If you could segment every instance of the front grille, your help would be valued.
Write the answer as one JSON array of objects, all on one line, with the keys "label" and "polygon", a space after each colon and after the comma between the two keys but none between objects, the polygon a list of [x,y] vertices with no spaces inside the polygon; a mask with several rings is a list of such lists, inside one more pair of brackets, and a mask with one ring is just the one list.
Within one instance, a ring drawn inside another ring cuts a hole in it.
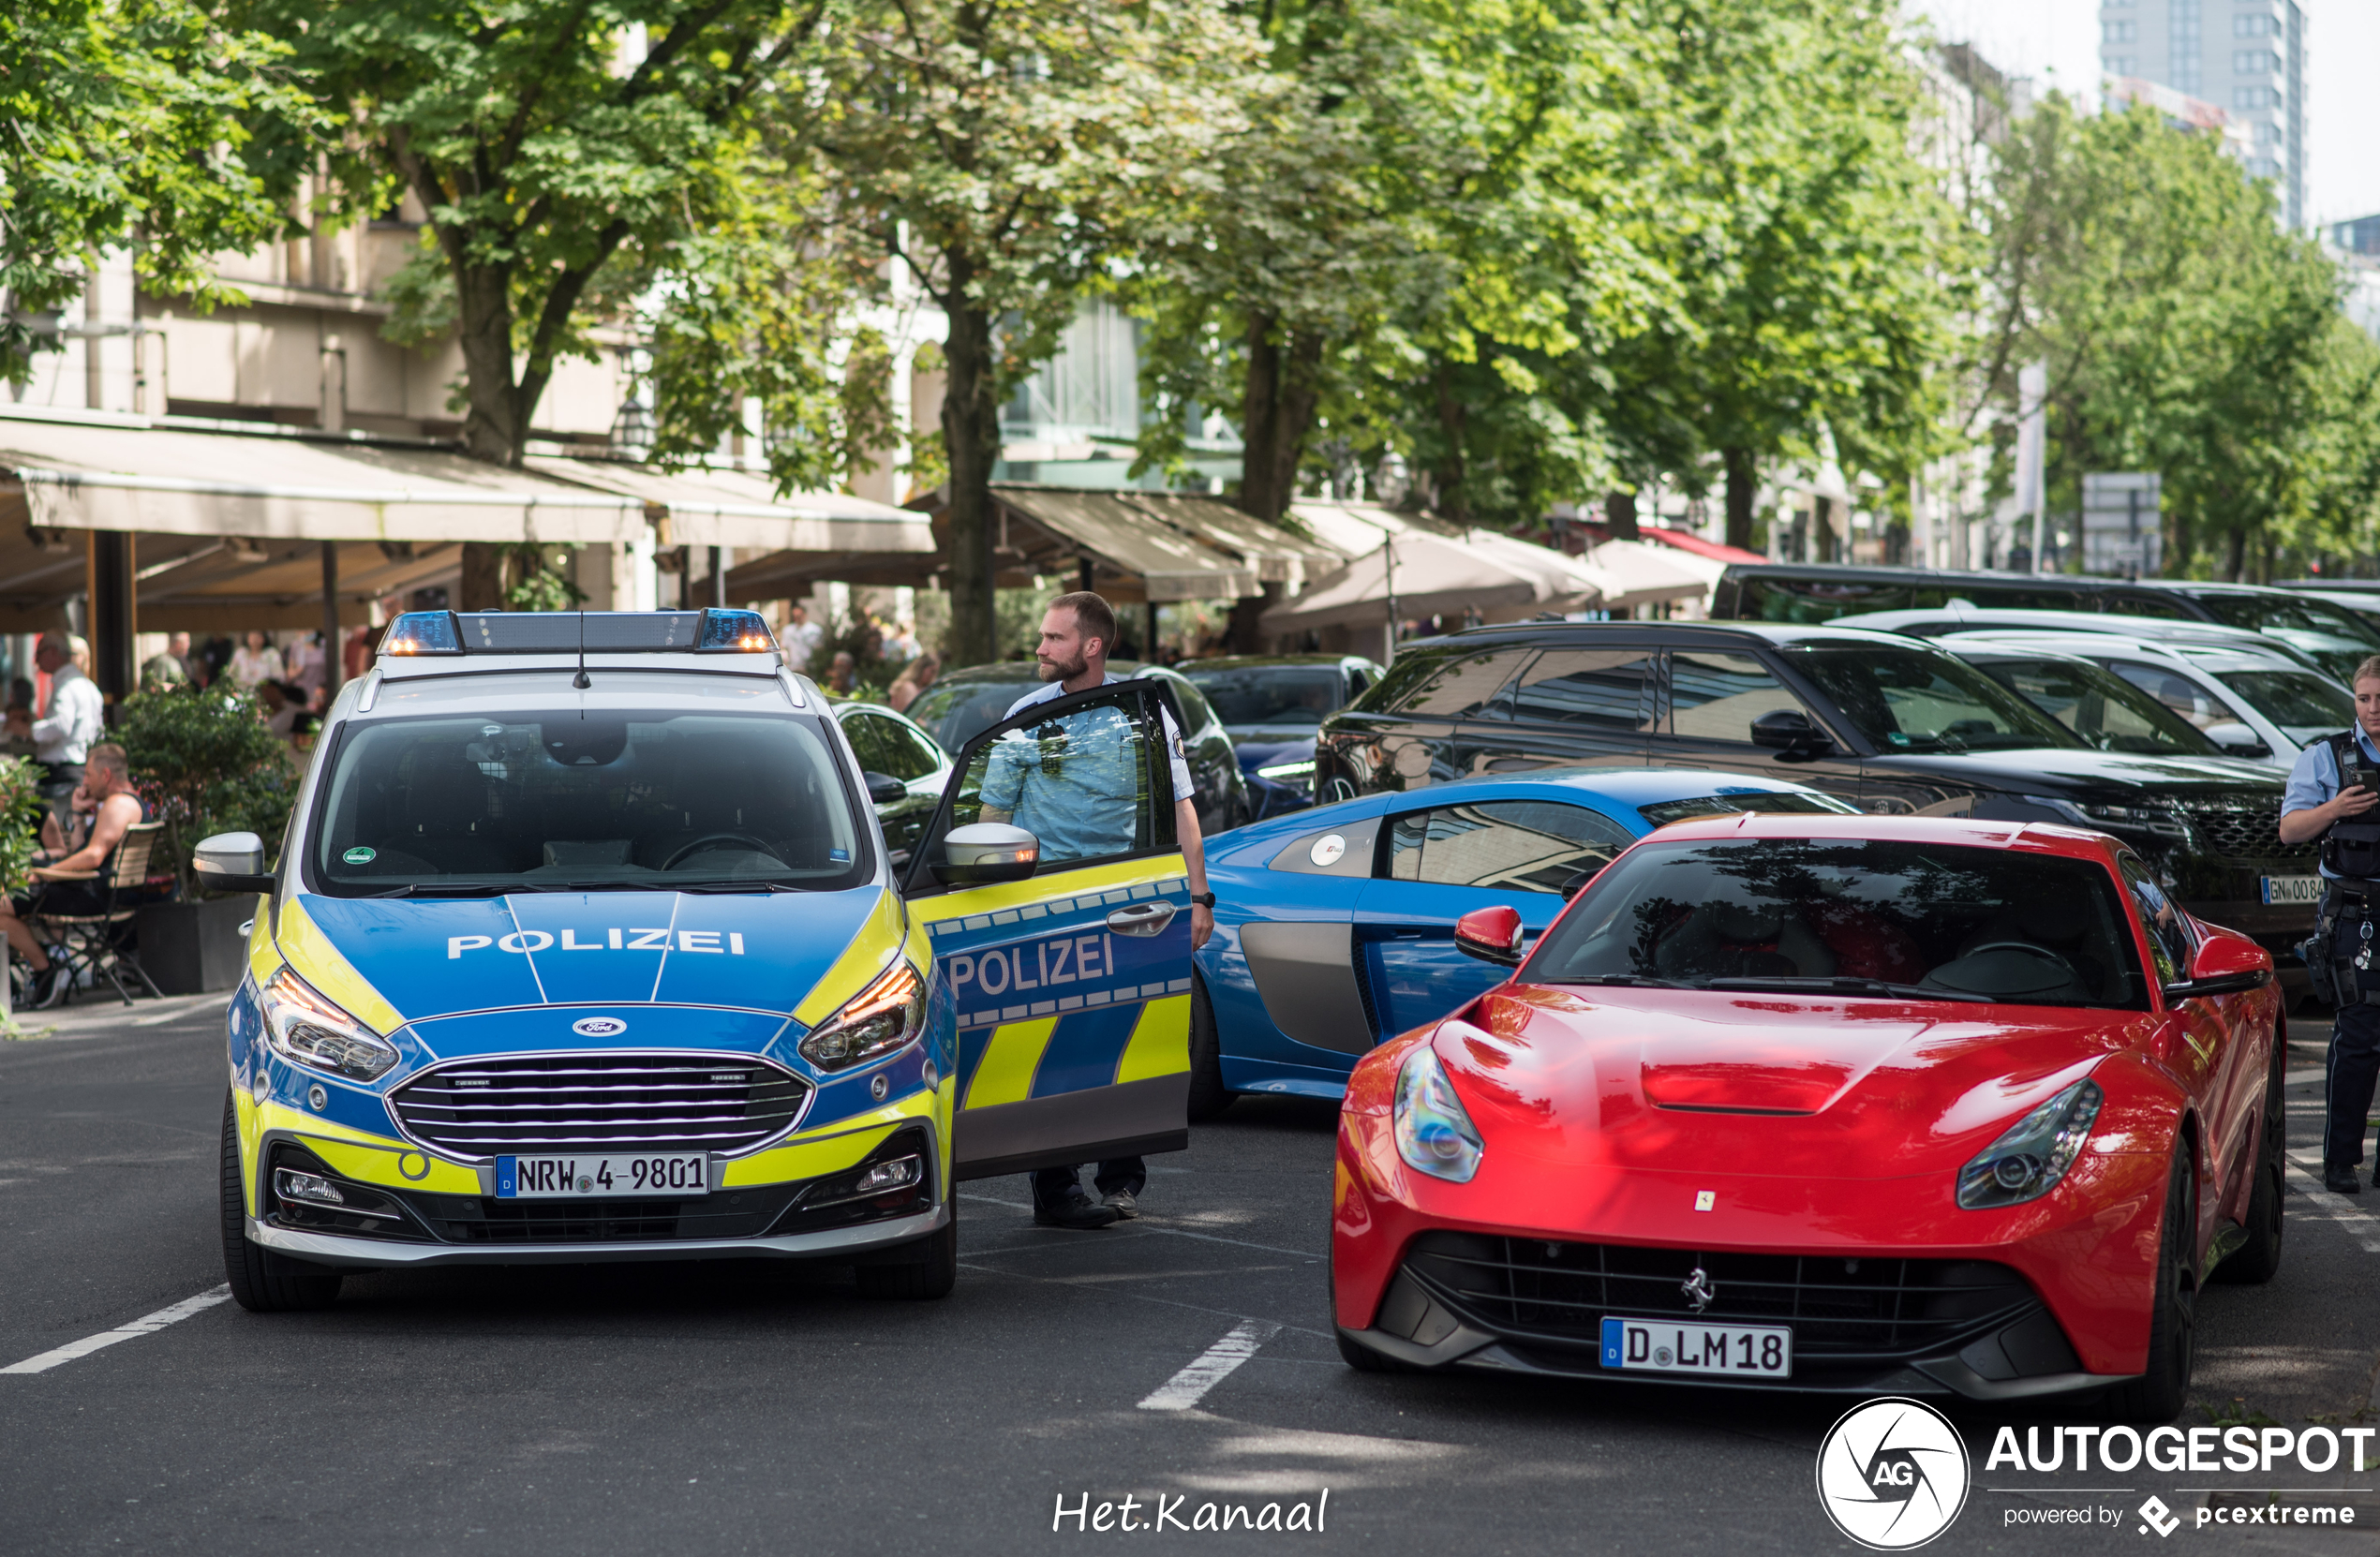
[{"label": "front grille", "polygon": [[[2008,1267],[1978,1261],[1709,1253],[1432,1232],[1418,1239],[1405,1268],[1480,1328],[1509,1336],[1596,1343],[1603,1314],[1675,1317],[1713,1324],[1791,1324],[1796,1357],[1848,1358],[1930,1355],[1956,1348],[2037,1305],[2023,1277]],[[1683,1288],[1699,1268],[1715,1296],[1699,1314],[1692,1310]]]},{"label": "front grille", "polygon": [[585,1198],[520,1201],[485,1197],[416,1194],[404,1196],[409,1208],[439,1238],[451,1243],[516,1245],[721,1239],[757,1237],[768,1228],[804,1186],[788,1183],[680,1199]]},{"label": "front grille", "polygon": [[2258,861],[2313,860],[2319,852],[2317,842],[2284,843],[2278,838],[2279,801],[2224,799],[2184,801],[2182,807],[2199,838],[2216,853],[2228,858]]},{"label": "front grille", "polygon": [[791,1129],[811,1089],[797,1077],[750,1056],[711,1056],[620,1053],[589,1055],[524,1055],[460,1061],[431,1072],[394,1092],[389,1100],[400,1122],[416,1140],[466,1159],[561,1150],[741,1151]]}]

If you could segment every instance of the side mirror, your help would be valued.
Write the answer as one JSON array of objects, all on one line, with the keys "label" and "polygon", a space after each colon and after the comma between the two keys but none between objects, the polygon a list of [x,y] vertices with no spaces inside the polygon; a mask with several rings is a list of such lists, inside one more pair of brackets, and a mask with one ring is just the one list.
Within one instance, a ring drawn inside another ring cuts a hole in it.
[{"label": "side mirror", "polygon": [[953,829],[944,840],[944,858],[930,867],[937,882],[945,886],[975,886],[1020,881],[1033,877],[1038,866],[1039,840],[1030,832],[1007,823],[978,823]]},{"label": "side mirror", "polygon": [[881,773],[870,771],[863,774],[863,778],[871,805],[887,805],[897,803],[908,797],[908,788],[901,780]]},{"label": "side mirror", "polygon": [[1455,927],[1456,946],[1469,956],[1503,966],[1517,966],[1522,959],[1524,930],[1520,915],[1513,908],[1499,905],[1476,910],[1458,918]]},{"label": "side mirror", "polygon": [[1800,709],[1775,709],[1752,720],[1749,727],[1750,739],[1754,745],[1779,750],[1789,754],[1801,753],[1815,755],[1829,749],[1833,743],[1831,737],[1813,724]]},{"label": "side mirror", "polygon": [[265,870],[263,841],[252,831],[215,835],[201,841],[194,851],[193,865],[197,884],[205,889],[226,893],[270,892],[275,887],[275,878]]},{"label": "side mirror", "polygon": [[2190,998],[2241,992],[2265,987],[2274,977],[2270,954],[2255,944],[2235,937],[2219,935],[2209,939],[2194,956],[2188,978],[2165,985],[2163,992],[2168,1004]]},{"label": "side mirror", "polygon": [[2271,756],[2271,749],[2244,722],[2230,721],[2209,726],[2203,734],[2227,754],[2242,757],[2260,758]]}]

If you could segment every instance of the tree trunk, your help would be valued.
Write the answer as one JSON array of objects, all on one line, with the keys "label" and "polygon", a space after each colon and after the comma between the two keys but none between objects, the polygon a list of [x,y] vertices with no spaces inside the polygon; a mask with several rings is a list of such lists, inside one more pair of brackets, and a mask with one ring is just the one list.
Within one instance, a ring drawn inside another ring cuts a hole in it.
[{"label": "tree trunk", "polygon": [[2230,582],[2242,582],[2245,564],[2245,546],[2246,537],[2244,529],[2234,527],[2226,533],[2226,557],[2224,575]]},{"label": "tree trunk", "polygon": [[1750,450],[1737,446],[1722,450],[1722,460],[1725,476],[1725,541],[1728,545],[1747,550],[1752,550],[1752,533],[1757,478],[1757,464]]},{"label": "tree trunk", "polygon": [[1464,486],[1465,469],[1464,449],[1465,409],[1456,395],[1449,365],[1442,361],[1435,366],[1435,382],[1437,414],[1444,445],[1435,471],[1436,503],[1441,517],[1467,526],[1471,520]]},{"label": "tree trunk", "polygon": [[1001,447],[991,316],[967,295],[974,267],[966,252],[946,251],[948,337],[945,345],[946,388],[941,414],[949,472],[950,620],[946,649],[954,665],[986,663],[997,659],[989,477]]},{"label": "tree trunk", "polygon": [[463,433],[464,451],[473,458],[517,468],[523,462],[528,428],[514,380],[509,276],[502,269],[474,265],[454,266],[458,307],[457,339],[464,360],[467,411]]},{"label": "tree trunk", "polygon": [[1240,507],[1267,523],[1278,522],[1295,496],[1297,475],[1318,403],[1318,372],[1323,342],[1320,334],[1305,331],[1292,335],[1286,352],[1275,337],[1278,317],[1260,313],[1251,319],[1247,338],[1248,363],[1243,391],[1243,458]]},{"label": "tree trunk", "polygon": [[504,544],[492,542],[464,542],[457,610],[468,611],[503,610],[507,552]]},{"label": "tree trunk", "polygon": [[1608,492],[1605,502],[1606,526],[1610,539],[1634,541],[1641,539],[1634,491],[1615,488]]}]

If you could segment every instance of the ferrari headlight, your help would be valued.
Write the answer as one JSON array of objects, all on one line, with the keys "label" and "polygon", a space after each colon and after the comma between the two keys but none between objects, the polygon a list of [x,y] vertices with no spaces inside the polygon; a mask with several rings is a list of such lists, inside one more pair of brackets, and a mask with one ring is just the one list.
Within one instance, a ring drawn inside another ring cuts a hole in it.
[{"label": "ferrari headlight", "polygon": [[1435,1052],[1426,1045],[1415,1050],[1399,1072],[1393,1109],[1393,1132],[1401,1158],[1416,1170],[1455,1182],[1467,1182],[1474,1177],[1483,1157],[1483,1144]]},{"label": "ferrari headlight", "polygon": [[1959,1171],[1956,1202],[1963,1209],[1995,1209],[2027,1202],[2048,1193],[2062,1178],[2081,1149],[2103,1102],[2105,1094],[2095,1082],[2086,1079],[2064,1090],[2028,1114]]},{"label": "ferrari headlight", "polygon": [[259,1001],[266,1043],[275,1053],[296,1064],[362,1081],[375,1080],[398,1063],[400,1057],[394,1046],[303,981],[286,966],[260,990]]},{"label": "ferrari headlight", "polygon": [[905,956],[798,1043],[799,1052],[821,1071],[835,1072],[895,1052],[915,1041],[923,1030],[925,1016],[925,985],[917,971]]}]

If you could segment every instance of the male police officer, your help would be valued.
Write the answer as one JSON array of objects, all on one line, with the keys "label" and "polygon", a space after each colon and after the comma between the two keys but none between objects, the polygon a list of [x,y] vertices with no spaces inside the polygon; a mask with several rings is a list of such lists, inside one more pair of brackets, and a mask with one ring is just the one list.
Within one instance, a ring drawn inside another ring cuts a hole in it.
[{"label": "male police officer", "polygon": [[2363,1138],[2380,1072],[2380,968],[2373,967],[2380,911],[2380,815],[2372,814],[2380,793],[2354,780],[2357,772],[2380,769],[2380,655],[2360,663],[2354,676],[2357,727],[2303,748],[2291,768],[2278,830],[2284,843],[2323,840],[2320,872],[2326,880],[2320,925],[2329,932],[2323,946],[2309,945],[2310,956],[2327,956],[2337,975],[2337,1008],[2327,1072],[2327,1121],[2324,1144],[2325,1184],[2332,1192],[2353,1195],[2360,1191],[2357,1170],[2363,1157]]},{"label": "male police officer", "polygon": [[[1135,833],[1138,764],[1128,745],[1133,728],[1119,713],[1095,709],[1064,719],[1058,731],[1016,748],[1037,754],[1030,764],[998,747],[981,792],[983,822],[1014,822],[1042,839],[1042,861],[1096,858],[1130,850]],[[1085,590],[1058,597],[1044,615],[1036,657],[1043,686],[1010,705],[1010,719],[1035,704],[1123,680],[1106,670],[1107,654],[1116,636],[1116,615],[1102,596]],[[1145,1165],[1138,1156],[1100,1162],[1093,1181],[1103,1200],[1094,1204],[1079,1185],[1077,1166],[1043,1168],[1031,1176],[1035,1223],[1078,1229],[1097,1228],[1137,1215],[1136,1195],[1145,1188]],[[1175,800],[1176,831],[1192,893],[1191,936],[1194,950],[1212,934],[1214,897],[1207,890],[1197,815],[1181,734],[1168,712],[1163,721]],[[1062,743],[1065,755],[1055,764],[1038,753],[1050,742]]]}]

